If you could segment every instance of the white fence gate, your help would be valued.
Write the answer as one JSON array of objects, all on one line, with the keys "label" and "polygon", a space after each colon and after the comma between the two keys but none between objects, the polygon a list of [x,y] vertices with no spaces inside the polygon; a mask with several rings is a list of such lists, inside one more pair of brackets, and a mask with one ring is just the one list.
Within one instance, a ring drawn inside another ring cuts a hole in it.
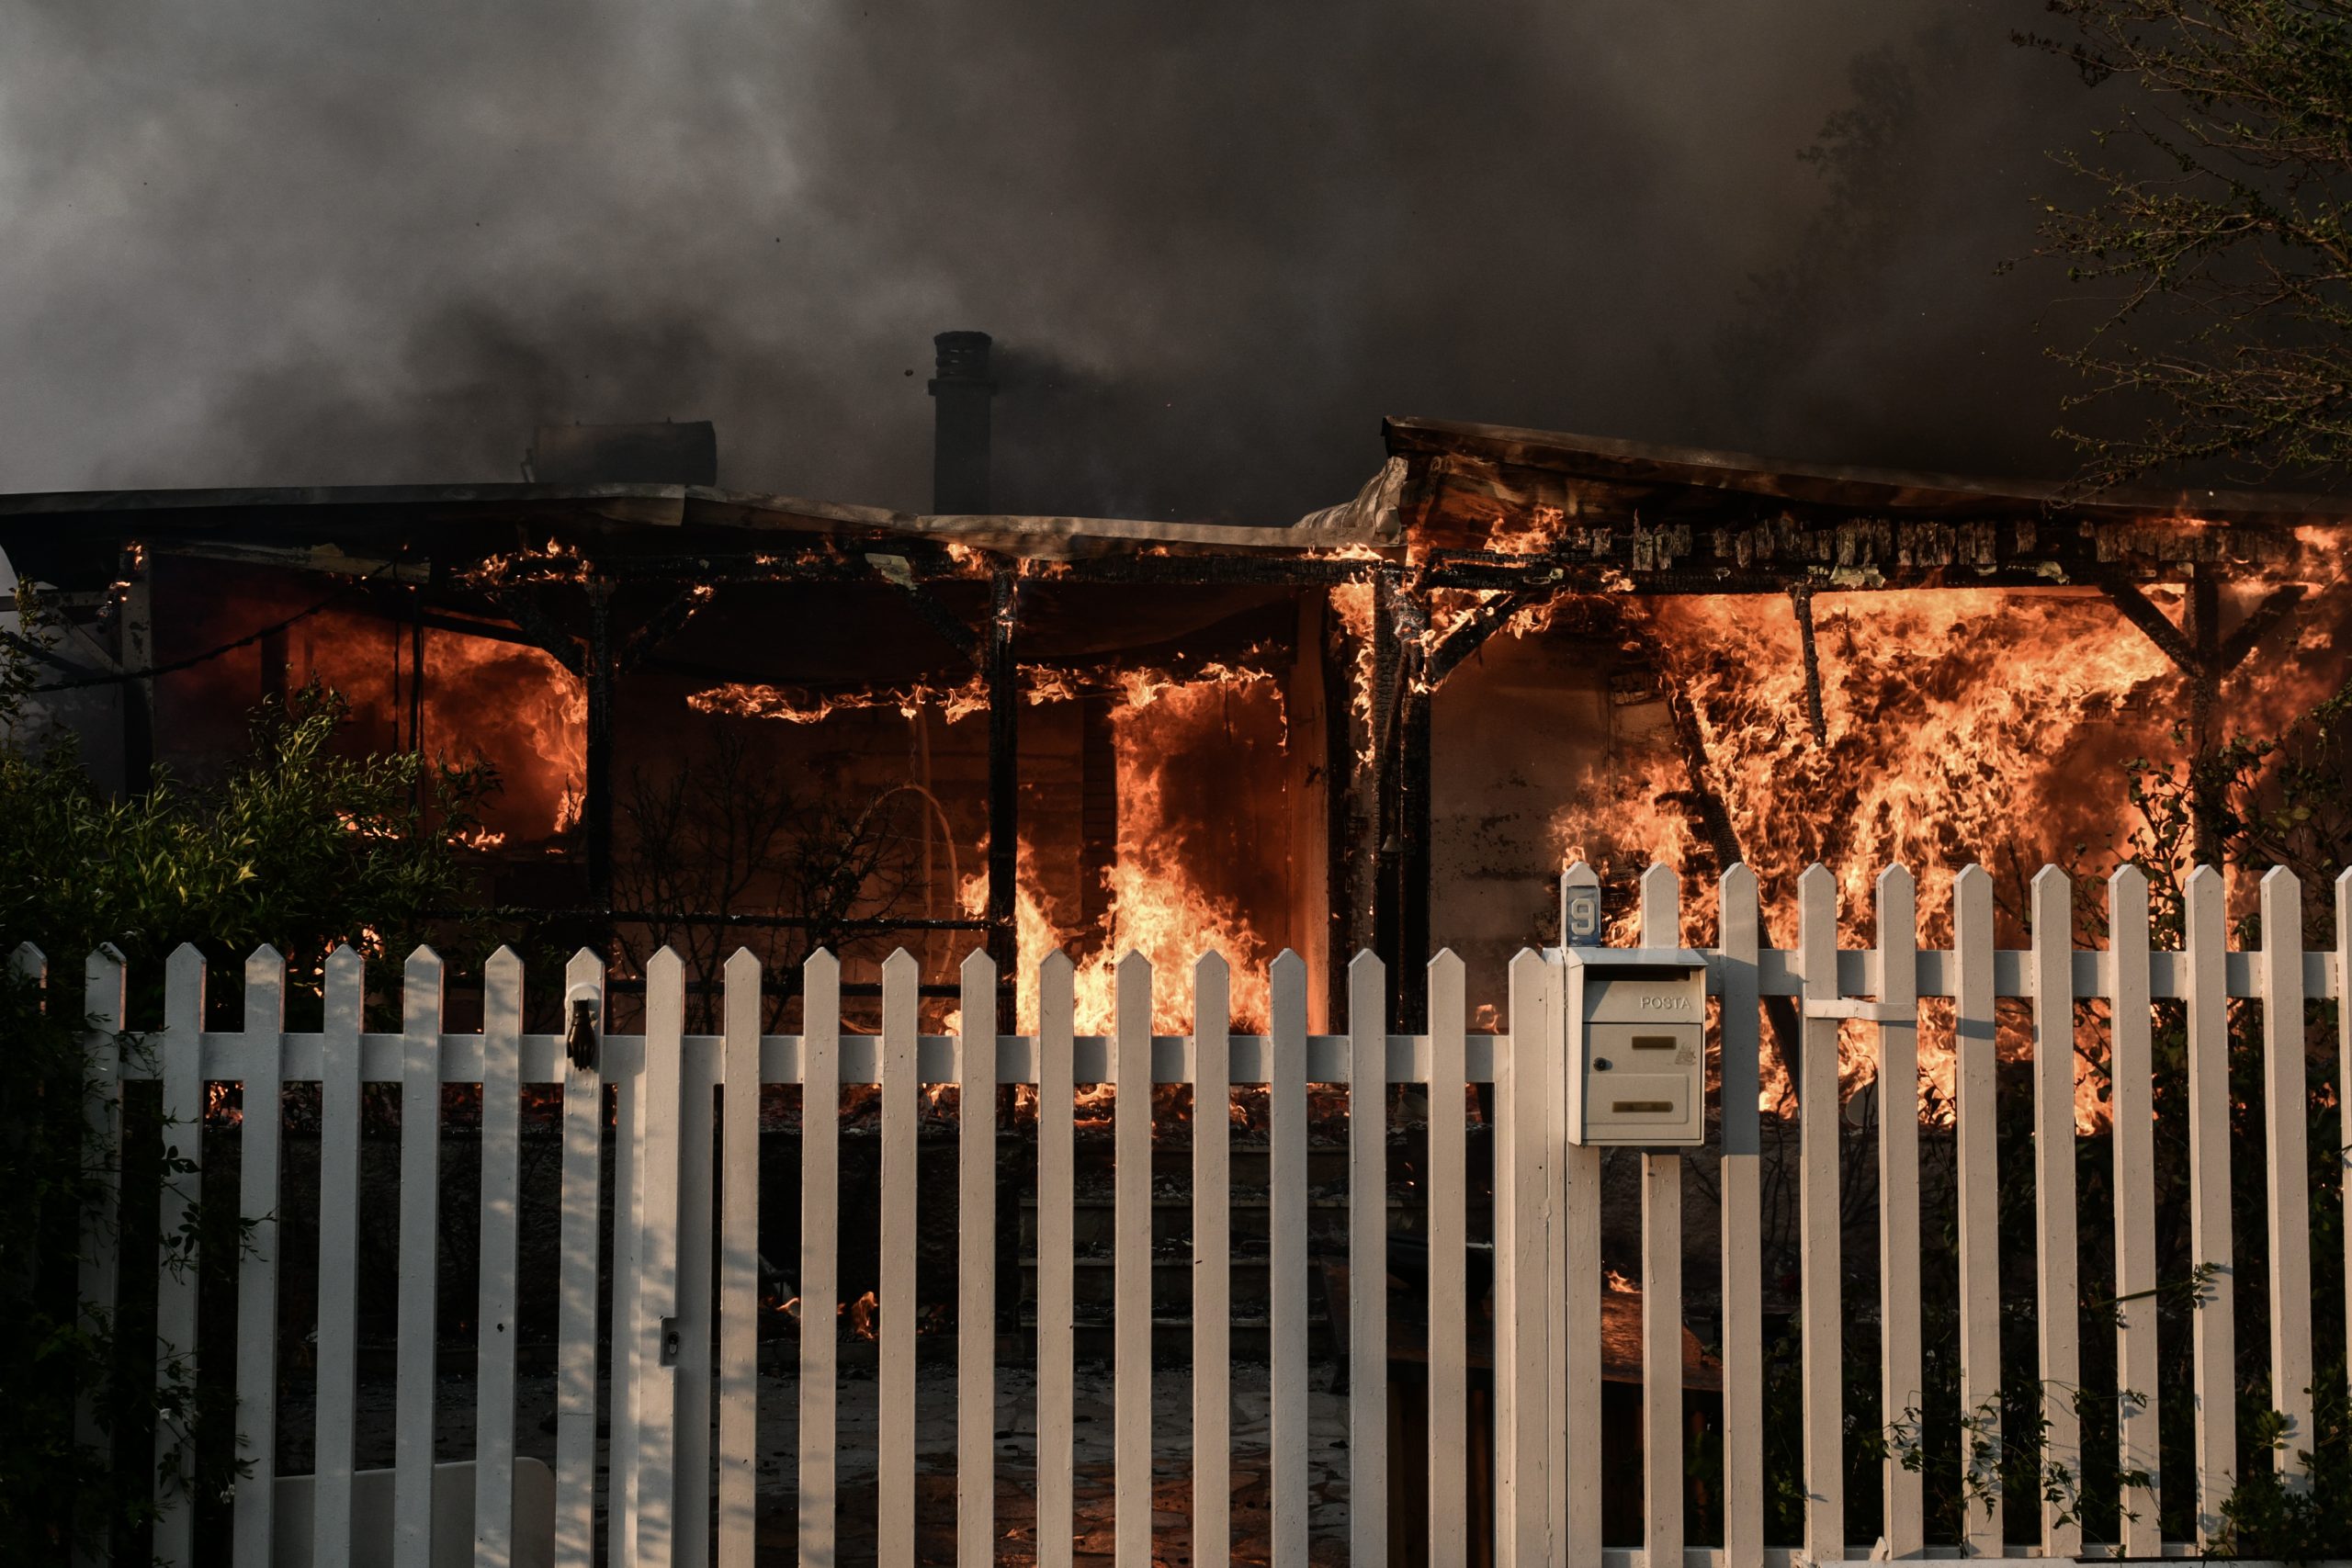
[{"label": "white fence gate", "polygon": [[[1074,1034],[1071,965],[1058,956],[1040,975],[1041,1032],[996,1036],[996,976],[984,956],[964,965],[961,1038],[919,1034],[915,961],[901,952],[884,965],[879,1035],[843,1034],[838,964],[821,953],[806,966],[804,1033],[762,1036],[759,964],[739,952],[725,969],[723,1032],[687,1036],[679,958],[665,950],[648,967],[644,1036],[602,1039],[593,1068],[571,1065],[560,1036],[523,1032],[521,964],[503,951],[489,962],[481,1033],[443,1032],[441,963],[421,950],[406,963],[401,1033],[363,1032],[360,961],[347,950],[328,963],[322,1030],[283,1031],[283,964],[265,948],[247,967],[240,1032],[202,1029],[204,964],[192,948],[168,961],[166,1021],[151,1055],[164,1103],[183,1126],[204,1115],[207,1085],[240,1083],[245,1107],[239,1205],[254,1244],[236,1264],[238,1416],[254,1472],[235,1489],[232,1562],[351,1562],[358,1148],[363,1082],[401,1086],[395,1540],[401,1568],[430,1560],[440,1089],[479,1085],[482,1095],[480,1338],[473,1562],[512,1561],[518,1106],[524,1085],[561,1085],[563,1102],[555,1561],[584,1565],[595,1553],[602,1085],[617,1086],[606,1561],[750,1568],[754,1557],[758,1099],[741,1085],[806,1085],[807,1105],[834,1104],[844,1083],[881,1086],[880,1562],[909,1568],[915,1557],[915,1162],[919,1085],[1036,1085],[1039,1107],[1036,1557],[1041,1568],[1069,1568],[1073,1508],[1072,1109],[1075,1085],[1115,1089],[1114,1422],[1117,1568],[1152,1562],[1150,1085],[1271,1086],[1271,1540],[1246,1544],[1275,1568],[1305,1568],[1308,1547],[1307,1084],[1345,1086],[1351,1104],[1384,1104],[1390,1085],[1494,1084],[1495,1161],[1495,1557],[1506,1568],[1597,1562],[1730,1563],[1921,1555],[1922,1478],[1884,1463],[1884,1540],[1844,1541],[1837,1117],[1804,1114],[1801,1145],[1802,1542],[1764,1541],[1764,1327],[1759,1252],[1759,1002],[1795,998],[1803,1018],[1801,1107],[1836,1106],[1841,1021],[1868,1021],[1879,1065],[1884,1409],[1918,1404],[1921,1378],[1917,1084],[1919,1002],[1948,998],[1955,1019],[1962,1404],[1999,1397],[1995,1011],[2000,998],[2030,1003],[2040,1258],[2039,1375],[2046,1390],[2077,1382],[2075,1002],[2110,1001],[2120,1465],[2152,1479],[2127,1501],[2122,1540],[2098,1547],[2049,1502],[2037,1540],[1998,1540],[1992,1511],[1968,1511],[1964,1550],[1972,1555],[2194,1555],[2198,1543],[2158,1539],[2157,1497],[2188,1488],[2197,1500],[2200,1538],[2233,1482],[2235,1438],[2232,1291],[2209,1291],[2194,1315],[2195,1380],[2156,1388],[2150,1003],[2187,1003],[2196,1258],[2230,1263],[2226,1008],[2233,998],[2262,1003],[2272,1387],[2292,1427],[2281,1464],[2312,1424],[2304,1002],[2341,995],[2352,950],[2305,952],[2297,884],[2274,871],[2261,885],[2263,947],[2227,948],[2221,876],[2200,869],[2187,884],[2186,951],[2150,951],[2148,886],[2135,869],[2109,883],[2109,946],[2076,952],[2067,878],[2046,868],[2034,882],[2027,951],[1996,951],[1991,878],[1968,868],[1953,886],[1954,949],[1918,951],[1911,875],[1891,869],[1877,883],[1877,947],[1838,951],[1834,878],[1816,866],[1799,885],[1799,940],[1792,950],[1761,946],[1755,877],[1738,866],[1723,880],[1708,991],[1720,999],[1724,1546],[1685,1550],[1682,1438],[1682,1168],[1674,1156],[1644,1156],[1642,1209],[1644,1550],[1603,1552],[1600,1495],[1604,1473],[1643,1455],[1602,1447],[1600,1151],[1565,1142],[1555,968],[1534,952],[1512,963],[1509,1035],[1465,1031],[1463,967],[1450,953],[1430,962],[1425,1031],[1396,1033],[1385,1018],[1380,964],[1361,955],[1349,970],[1347,1034],[1310,1036],[1306,971],[1294,953],[1272,967],[1270,1036],[1230,1035],[1223,962],[1200,959],[1195,1034],[1152,1035],[1149,965],[1131,956],[1117,968],[1116,1029],[1107,1037]],[[279,1125],[282,1084],[322,1084],[316,1477],[307,1554],[274,1540]],[[961,1121],[956,1560],[991,1562],[1001,1535],[994,1472],[998,1126],[989,1115]],[[1463,1119],[1431,1116],[1429,1146],[1430,1533],[1417,1556],[1458,1568],[1469,1550]],[[1192,1562],[1220,1568],[1232,1555],[1227,1129],[1214,1115],[1195,1119]],[[1348,1293],[1351,1561],[1387,1556],[1387,1293]],[[834,1561],[836,1337],[805,1332],[799,1341],[798,1561]],[[810,1114],[804,1124],[799,1288],[804,1323],[828,1325],[837,1307],[838,1127]],[[1385,1119],[1353,1117],[1347,1148],[1351,1277],[1385,1276]],[[93,1111],[111,1126],[126,1058],[121,962],[89,961],[103,1094]],[[188,1365],[199,1345],[194,1273],[160,1280],[159,1359]],[[2187,1400],[2195,1409],[2193,1472],[2157,1474],[2159,1403]],[[1678,884],[1654,867],[1641,883],[1644,946],[1679,944]],[[153,1258],[116,1258],[93,1219],[84,1289],[110,1306],[120,1269],[155,1269]],[[164,1493],[156,1553],[167,1563],[193,1557],[189,1507]],[[2082,1472],[2074,1404],[2049,1396],[2047,1457]],[[2352,942],[2352,873],[2336,884],[2336,931]],[[601,997],[603,964],[586,953],[566,973]],[[166,1195],[168,1229],[197,1178]]]}]

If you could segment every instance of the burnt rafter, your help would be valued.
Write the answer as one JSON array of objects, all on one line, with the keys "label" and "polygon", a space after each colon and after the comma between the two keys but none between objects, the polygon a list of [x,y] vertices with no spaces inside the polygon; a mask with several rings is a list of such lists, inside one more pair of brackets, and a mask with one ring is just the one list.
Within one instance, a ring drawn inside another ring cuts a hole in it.
[{"label": "burnt rafter", "polygon": [[2305,597],[2308,591],[2304,584],[2287,584],[2273,590],[2252,610],[2242,624],[2220,643],[2217,656],[2218,672],[2225,673],[2236,667]]},{"label": "burnt rafter", "polygon": [[2141,631],[2186,675],[2205,674],[2203,660],[2186,634],[2133,584],[2112,579],[2100,580],[2099,588],[2126,621]]},{"label": "burnt rafter", "polygon": [[2107,579],[2099,583],[2100,591],[2128,622],[2148,637],[2183,674],[2211,680],[2229,674],[2308,594],[2304,584],[2289,583],[2271,590],[2232,633],[2205,649],[2132,584]]},{"label": "burnt rafter", "polygon": [[1542,603],[1549,594],[1524,596],[1509,592],[1484,602],[1457,621],[1427,654],[1421,676],[1422,685],[1431,692],[1442,686],[1448,677],[1475,654],[1523,607]]}]

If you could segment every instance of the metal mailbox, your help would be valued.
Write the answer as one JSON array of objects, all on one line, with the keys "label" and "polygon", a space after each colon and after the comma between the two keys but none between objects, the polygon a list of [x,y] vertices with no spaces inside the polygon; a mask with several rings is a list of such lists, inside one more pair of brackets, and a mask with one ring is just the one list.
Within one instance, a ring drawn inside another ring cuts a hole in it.
[{"label": "metal mailbox", "polygon": [[1565,969],[1563,1037],[1566,1044],[1566,1138],[1573,1145],[1647,1148],[1691,1147],[1703,1144],[1705,1125],[1704,1035],[1706,970],[1703,956],[1690,950],[1567,947],[1557,951]]}]

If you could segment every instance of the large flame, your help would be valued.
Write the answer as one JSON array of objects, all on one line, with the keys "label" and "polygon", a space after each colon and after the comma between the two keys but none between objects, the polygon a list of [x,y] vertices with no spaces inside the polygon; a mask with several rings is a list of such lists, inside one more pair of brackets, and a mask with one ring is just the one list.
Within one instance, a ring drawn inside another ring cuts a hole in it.
[{"label": "large flame", "polygon": [[[1867,947],[1874,939],[1874,877],[1883,866],[1902,863],[1918,875],[1922,942],[1951,942],[1950,874],[1972,861],[1988,867],[2000,891],[2002,942],[2022,943],[2024,884],[2044,862],[2097,877],[2126,856],[2137,821],[2126,787],[2132,758],[2177,756],[2186,702],[2178,671],[2104,600],[2079,592],[1941,591],[1840,593],[1815,601],[1823,734],[1812,731],[1799,627],[1785,601],[1695,596],[1651,601],[1644,622],[1661,676],[1689,705],[1684,721],[1704,759],[1702,779],[1669,737],[1634,756],[1597,795],[1562,807],[1553,824],[1559,860],[1624,869],[1651,861],[1707,874],[1685,877],[1684,928],[1696,941],[1714,940],[1716,866],[1689,799],[1695,785],[1721,800],[1746,863],[1758,874],[1773,938],[1792,944],[1796,875],[1817,860],[1837,874],[1844,945]],[[2258,733],[2283,722],[2331,688],[2335,675],[2325,626],[2300,626],[2292,652],[2251,662],[2227,687],[2232,728]],[[1931,1022],[1922,1040],[1923,1074],[1948,1099],[1953,1084],[1950,1033]],[[1871,1077],[1871,1032],[1852,1029],[1840,1044],[1849,1089]],[[2088,1131],[2106,1119],[2095,1081],[2077,1080],[2077,1122]],[[2103,1029],[2085,1029],[2080,1045],[2101,1055]],[[1787,1090],[1768,1063],[1767,1103]],[[2004,1031],[2004,1050],[2023,1049],[2022,1030]]]},{"label": "large flame", "polygon": [[[1063,914],[1042,890],[1034,840],[1025,836],[1018,858],[1017,936],[1019,1027],[1033,1033],[1037,1024],[1036,967],[1051,952],[1067,951],[1075,958],[1075,1025],[1080,1032],[1105,1032],[1114,1025],[1116,963],[1129,952],[1142,954],[1154,967],[1154,1029],[1179,1032],[1193,1024],[1193,964],[1203,953],[1217,952],[1231,964],[1231,1008],[1236,1030],[1262,1031],[1269,1013],[1268,964],[1273,954],[1247,911],[1203,886],[1189,823],[1171,808],[1167,795],[1173,773],[1200,761],[1194,740],[1218,721],[1222,705],[1238,691],[1263,692],[1265,700],[1279,702],[1279,688],[1261,671],[1232,668],[1196,682],[1142,676],[1130,681],[1113,721],[1120,807],[1116,858],[1107,874],[1109,899],[1103,914],[1090,930]],[[967,877],[960,892],[965,909],[977,917],[986,907],[986,877]]]}]

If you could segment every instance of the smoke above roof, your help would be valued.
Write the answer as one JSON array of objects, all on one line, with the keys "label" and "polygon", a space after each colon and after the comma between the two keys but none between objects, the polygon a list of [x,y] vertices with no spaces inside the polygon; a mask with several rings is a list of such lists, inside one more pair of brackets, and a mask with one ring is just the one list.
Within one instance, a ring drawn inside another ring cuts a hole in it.
[{"label": "smoke above roof", "polygon": [[2059,387],[2032,328],[2060,285],[2041,268],[1996,269],[2031,247],[2030,196],[2058,181],[2042,154],[2106,112],[2064,69],[2007,41],[2041,14],[2035,0],[1890,7],[1856,0],[1442,6],[1419,0],[1103,7],[1085,0],[650,8],[588,0],[491,6],[244,0],[192,13],[93,0],[51,0],[20,12],[0,67],[0,488],[513,480],[535,426],[711,418],[727,435],[729,485],[921,509],[929,498],[931,335],[977,326],[995,337],[995,504],[1003,510],[1279,521],[1349,496],[1380,464],[1379,416],[1395,412],[1946,470],[2052,473],[2067,461],[2047,440]]}]

